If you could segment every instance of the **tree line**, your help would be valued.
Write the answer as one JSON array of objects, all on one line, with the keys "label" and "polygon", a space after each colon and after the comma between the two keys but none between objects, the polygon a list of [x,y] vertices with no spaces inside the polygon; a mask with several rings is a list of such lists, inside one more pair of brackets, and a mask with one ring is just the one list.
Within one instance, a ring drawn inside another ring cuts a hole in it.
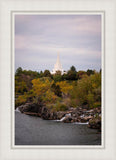
[{"label": "tree line", "polygon": [[28,70],[24,70],[20,67],[16,70],[15,75],[15,105],[17,106],[23,104],[27,102],[39,103],[43,103],[47,106],[52,108],[54,110],[65,110],[69,107],[75,107],[79,106],[86,105],[91,108],[101,106],[101,69],[98,73],[97,71],[88,69],[87,71],[79,71],[77,72],[75,67],[73,65],[65,74],[61,75],[61,73],[59,70],[56,74],[52,75],[49,70],[45,70],[44,72],[40,71],[40,72]]},{"label": "tree line", "polygon": [[73,65],[72,67],[71,65],[70,70],[66,71],[68,72],[62,75],[61,76],[61,72],[59,71],[56,72],[56,74],[52,75],[49,70],[45,70],[44,72],[42,71],[39,72],[35,71],[28,70],[24,70],[20,67],[16,70],[15,75],[16,76],[18,76],[22,74],[27,75],[28,75],[34,78],[49,77],[56,81],[69,80],[76,80],[80,79],[85,75],[91,76],[89,75],[94,74],[95,70],[88,69],[87,71],[79,71],[77,72],[75,67]]}]

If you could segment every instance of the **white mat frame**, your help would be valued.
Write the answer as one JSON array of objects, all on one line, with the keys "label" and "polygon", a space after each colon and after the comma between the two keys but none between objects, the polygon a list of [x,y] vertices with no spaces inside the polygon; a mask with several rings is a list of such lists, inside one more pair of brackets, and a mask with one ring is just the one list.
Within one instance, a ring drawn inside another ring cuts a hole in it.
[{"label": "white mat frame", "polygon": [[[109,159],[114,160],[116,157],[115,151],[116,147],[116,127],[115,123],[116,117],[115,111],[116,113],[115,100],[116,92],[114,88],[115,86],[116,74],[115,67],[116,63],[115,60],[116,56],[115,51],[115,46],[116,38],[115,33],[116,19],[115,15],[116,11],[116,4],[115,0],[100,0],[102,1],[94,0],[95,1],[88,0],[84,1],[84,0],[79,1],[71,0],[66,1],[66,0],[59,1],[55,0],[54,1],[50,0],[27,0],[23,1],[17,0],[0,0],[0,8],[1,12],[0,17],[0,63],[0,86],[1,90],[0,95],[0,104],[1,108],[0,115],[0,160],[28,160],[26,159],[33,160],[39,159],[44,160],[61,159],[62,160],[68,159],[91,160],[98,160],[96,159],[105,160]],[[13,129],[14,118],[13,117],[11,103],[13,104],[13,94],[12,90],[13,84],[13,76],[12,72],[14,67],[14,59],[11,53],[14,50],[11,50],[11,37],[12,33],[11,28],[11,13],[21,11],[57,12],[82,12],[80,13],[89,12],[99,12],[105,14],[105,25],[104,27],[105,35],[103,35],[102,40],[105,45],[102,49],[102,53],[106,53],[102,58],[102,64],[103,72],[102,79],[103,87],[103,98],[102,100],[104,108],[103,109],[104,113],[103,118],[104,123],[103,132],[103,141],[101,147],[91,146],[88,147],[84,146],[80,147],[68,146],[60,146],[56,147],[52,146],[36,147],[31,146],[31,147],[25,146],[17,147],[13,145],[14,132]]]}]

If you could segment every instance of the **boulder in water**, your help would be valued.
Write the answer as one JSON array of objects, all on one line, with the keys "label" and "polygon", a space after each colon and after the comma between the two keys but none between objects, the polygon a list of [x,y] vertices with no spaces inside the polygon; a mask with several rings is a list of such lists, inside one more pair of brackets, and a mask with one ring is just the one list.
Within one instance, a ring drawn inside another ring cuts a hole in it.
[{"label": "boulder in water", "polygon": [[26,112],[39,113],[41,112],[42,106],[41,104],[27,103],[18,107],[21,112],[22,113]]},{"label": "boulder in water", "polygon": [[100,132],[101,130],[101,117],[99,116],[95,117],[94,118],[89,120],[89,122],[88,127],[91,128],[95,129],[99,129]]}]

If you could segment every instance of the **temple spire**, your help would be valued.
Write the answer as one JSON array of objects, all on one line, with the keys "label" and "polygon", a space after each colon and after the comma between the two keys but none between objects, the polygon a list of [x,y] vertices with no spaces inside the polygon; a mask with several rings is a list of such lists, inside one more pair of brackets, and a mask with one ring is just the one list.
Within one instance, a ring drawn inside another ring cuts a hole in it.
[{"label": "temple spire", "polygon": [[62,66],[60,60],[59,51],[57,54],[57,59],[55,64],[54,67],[53,71],[50,73],[54,74],[58,71],[60,71],[62,75],[64,72],[62,68]]},{"label": "temple spire", "polygon": [[55,66],[54,65],[55,70],[60,70],[61,71],[62,70],[62,66],[60,62],[59,52],[58,54],[57,52],[57,60]]}]

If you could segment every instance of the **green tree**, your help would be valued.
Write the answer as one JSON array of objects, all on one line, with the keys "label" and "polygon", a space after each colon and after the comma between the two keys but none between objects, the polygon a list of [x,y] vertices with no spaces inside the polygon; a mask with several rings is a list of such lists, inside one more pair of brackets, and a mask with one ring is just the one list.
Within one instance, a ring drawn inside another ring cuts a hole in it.
[{"label": "green tree", "polygon": [[101,102],[101,74],[96,72],[92,75],[88,76],[87,75],[82,77],[81,79],[77,81],[77,85],[75,85],[74,83],[73,88],[71,92],[71,98],[73,102],[73,106],[75,102],[75,106],[78,106],[88,104],[89,107],[94,107],[94,105],[97,101],[97,104],[100,104]]},{"label": "green tree", "polygon": [[55,94],[56,95],[60,97],[62,96],[62,93],[59,85],[56,85],[54,82],[51,87],[51,89]]},{"label": "green tree", "polygon": [[19,76],[22,72],[23,71],[21,67],[17,68],[17,69],[15,73],[16,76]]},{"label": "green tree", "polygon": [[43,71],[40,71],[39,77],[43,77]]},{"label": "green tree", "polygon": [[44,77],[51,77],[51,74],[49,70],[45,70],[43,74]]},{"label": "green tree", "polygon": [[67,80],[68,78],[67,79],[67,74],[66,73],[62,75],[62,80]]},{"label": "green tree", "polygon": [[57,82],[62,80],[62,76],[58,74],[54,74],[56,75],[53,75],[53,79],[56,83]]},{"label": "green tree", "polygon": [[90,76],[92,74],[94,74],[94,70],[92,70],[88,69],[87,71],[87,75]]},{"label": "green tree", "polygon": [[70,70],[76,72],[76,68],[73,66],[71,66]]},{"label": "green tree", "polygon": [[77,78],[76,72],[71,70],[69,70],[67,74],[67,78],[66,76],[67,80],[76,80]]},{"label": "green tree", "polygon": [[57,70],[59,71],[56,71],[55,75],[61,75],[61,71]]},{"label": "green tree", "polygon": [[68,71],[66,76],[65,76],[67,80],[77,80],[77,75],[76,68],[73,66],[69,68],[71,69]]}]

